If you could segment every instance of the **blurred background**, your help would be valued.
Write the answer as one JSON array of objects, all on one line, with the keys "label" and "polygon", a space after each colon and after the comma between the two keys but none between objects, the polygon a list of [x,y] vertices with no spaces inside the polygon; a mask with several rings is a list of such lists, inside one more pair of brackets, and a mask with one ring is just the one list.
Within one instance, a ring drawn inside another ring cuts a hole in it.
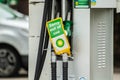
[{"label": "blurred background", "polygon": [[28,32],[29,27],[28,11],[28,0],[0,0],[0,80],[27,80],[28,78],[28,38],[29,30]]},{"label": "blurred background", "polygon": [[[28,45],[28,38],[29,30],[28,32],[29,27],[28,10],[28,0],[0,0],[0,80],[28,80]],[[114,12],[115,13],[114,16],[114,36],[114,80],[119,80],[120,78],[120,13],[116,13],[116,9]]]},{"label": "blurred background", "polygon": [[28,0],[0,0],[0,2],[8,5],[14,9],[15,9],[20,12],[24,14],[28,15]]}]

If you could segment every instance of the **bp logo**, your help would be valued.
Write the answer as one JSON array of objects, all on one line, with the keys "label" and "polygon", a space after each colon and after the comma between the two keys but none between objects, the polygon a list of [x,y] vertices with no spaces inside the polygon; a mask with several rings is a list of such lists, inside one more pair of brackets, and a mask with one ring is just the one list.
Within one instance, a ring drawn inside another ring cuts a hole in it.
[{"label": "bp logo", "polygon": [[60,38],[60,40],[59,38],[56,42],[56,45],[59,47],[63,47],[64,45],[64,40]]}]

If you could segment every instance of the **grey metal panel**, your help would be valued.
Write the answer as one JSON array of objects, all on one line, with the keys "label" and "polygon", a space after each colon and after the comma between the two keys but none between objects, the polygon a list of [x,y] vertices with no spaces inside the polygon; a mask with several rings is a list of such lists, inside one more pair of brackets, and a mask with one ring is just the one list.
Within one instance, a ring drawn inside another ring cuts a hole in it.
[{"label": "grey metal panel", "polygon": [[90,9],[74,9],[73,22],[74,23],[73,26],[74,26],[73,29],[73,43],[72,41],[73,47],[72,45],[73,49],[72,52],[74,56],[74,65],[73,63],[74,67],[76,80],[81,80],[79,79],[84,77],[86,80],[90,80]]},{"label": "grey metal panel", "polygon": [[40,36],[40,32],[41,28],[42,20],[43,15],[44,3],[36,3],[38,4],[33,5],[35,4],[29,4],[29,13],[30,17],[29,15],[30,21],[29,20],[30,27],[29,30],[30,28],[29,32],[30,30],[29,35],[32,36]]},{"label": "grey metal panel", "polygon": [[96,1],[96,5],[91,5],[92,8],[116,8],[116,0],[91,0],[91,2],[94,1],[92,2]]},{"label": "grey metal panel", "polygon": [[117,12],[120,13],[120,0],[117,0]]},{"label": "grey metal panel", "polygon": [[29,37],[29,80],[34,80],[35,70],[36,62],[37,58],[37,54],[38,48],[39,37],[37,38],[35,38]]},{"label": "grey metal panel", "polygon": [[[29,80],[34,80],[35,71],[37,58],[38,52],[39,38],[40,37],[29,37]],[[44,66],[42,72],[41,76],[39,80],[51,80],[51,65],[49,64],[51,64],[50,60],[51,62],[51,58],[50,55],[51,57],[50,45],[49,47],[46,58]]]},{"label": "grey metal panel", "polygon": [[[29,4],[29,12],[30,18],[29,16],[30,20],[30,23],[29,21],[30,26],[29,31],[29,80],[34,80],[35,70],[36,66],[36,62],[38,53],[39,40],[40,38],[41,27],[43,14],[44,4],[45,3],[41,2],[39,3],[33,4]],[[49,80],[51,79],[51,75],[50,60],[51,62],[50,57],[51,59],[50,45],[47,53],[47,56],[45,62],[41,76],[39,80]],[[36,1],[38,2],[43,0],[30,0],[32,1]]]},{"label": "grey metal panel", "polygon": [[111,9],[91,9],[91,34],[90,32],[91,36],[91,45],[90,43],[91,47],[91,80],[112,80],[113,66],[113,10]]}]

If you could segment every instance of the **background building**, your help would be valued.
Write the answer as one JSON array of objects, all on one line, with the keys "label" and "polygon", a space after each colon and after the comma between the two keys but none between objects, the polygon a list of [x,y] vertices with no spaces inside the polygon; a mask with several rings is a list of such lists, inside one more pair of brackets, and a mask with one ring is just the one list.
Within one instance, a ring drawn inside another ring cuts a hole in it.
[{"label": "background building", "polygon": [[22,13],[28,15],[28,0],[0,0],[0,2],[8,5]]}]

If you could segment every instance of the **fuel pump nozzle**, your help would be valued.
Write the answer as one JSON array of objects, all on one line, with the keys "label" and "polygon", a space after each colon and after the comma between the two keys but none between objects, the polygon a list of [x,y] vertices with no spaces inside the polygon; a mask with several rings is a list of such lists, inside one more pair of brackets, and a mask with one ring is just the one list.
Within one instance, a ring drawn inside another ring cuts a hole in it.
[{"label": "fuel pump nozzle", "polygon": [[66,35],[68,36],[66,37],[70,37],[72,33],[71,32],[71,27],[73,23],[71,22],[73,21],[69,21],[67,20],[63,22]]}]

